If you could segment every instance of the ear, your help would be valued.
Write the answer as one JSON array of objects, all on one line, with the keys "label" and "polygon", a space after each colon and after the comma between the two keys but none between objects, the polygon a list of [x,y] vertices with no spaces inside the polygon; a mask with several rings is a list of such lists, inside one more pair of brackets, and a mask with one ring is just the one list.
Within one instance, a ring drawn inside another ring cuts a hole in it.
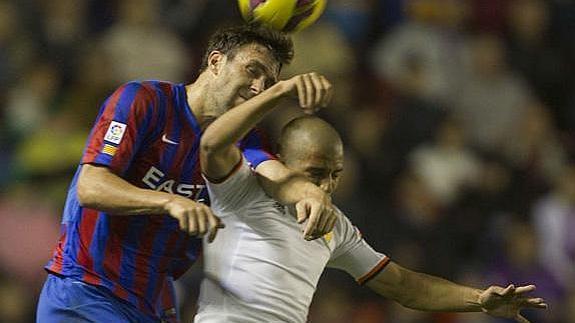
[{"label": "ear", "polygon": [[207,64],[207,68],[212,74],[217,75],[220,73],[221,69],[225,62],[226,57],[222,52],[218,51],[211,51],[208,57]]}]

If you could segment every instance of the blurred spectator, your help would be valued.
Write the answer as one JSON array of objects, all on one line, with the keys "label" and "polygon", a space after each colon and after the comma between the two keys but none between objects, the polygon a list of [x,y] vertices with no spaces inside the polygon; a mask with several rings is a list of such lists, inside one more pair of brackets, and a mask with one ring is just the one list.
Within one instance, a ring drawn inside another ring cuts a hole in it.
[{"label": "blurred spectator", "polygon": [[169,80],[175,82],[182,82],[192,59],[187,52],[184,44],[175,34],[160,24],[159,15],[159,0],[125,0],[120,2],[118,21],[104,34],[102,46],[109,57],[110,67],[106,70],[112,74],[113,79],[117,84],[133,80],[152,79]]},{"label": "blurred spectator", "polygon": [[67,186],[67,181],[76,168],[78,161],[81,157],[81,153],[85,143],[88,133],[85,128],[80,128],[81,123],[76,120],[77,114],[73,111],[61,111],[52,115],[50,121],[29,134],[21,143],[15,153],[15,164],[14,169],[19,178],[33,178],[38,176],[50,178],[52,183],[62,186],[60,191],[53,188],[47,192],[42,193],[50,197],[52,193],[63,193],[57,198],[64,199]]},{"label": "blurred spectator", "polygon": [[356,62],[353,49],[350,42],[346,39],[339,29],[331,23],[326,22],[322,22],[313,25],[304,32],[295,34],[293,37],[294,46],[296,54],[291,64],[282,71],[282,75],[286,76],[313,71],[319,71],[329,79],[337,90],[335,91],[329,108],[322,112],[330,121],[342,129],[346,129],[346,124],[345,111],[354,106],[354,99],[353,95],[354,85],[353,72],[356,67]]},{"label": "blurred spectator", "polygon": [[76,129],[90,129],[102,103],[103,98],[108,97],[117,85],[114,81],[111,74],[107,69],[101,67],[111,65],[109,58],[101,48],[92,43],[87,43],[77,50],[82,55],[74,62],[75,72],[72,78],[72,81],[62,94],[59,103],[59,109],[65,114],[74,119]]},{"label": "blurred spectator", "polygon": [[41,36],[40,42],[42,43],[43,55],[49,57],[57,63],[59,71],[66,80],[73,74],[74,60],[78,53],[76,52],[86,35],[86,29],[85,22],[87,15],[86,0],[53,0],[49,1],[38,2],[34,9],[39,10],[42,17],[37,23]]},{"label": "blurred spectator", "polygon": [[539,256],[543,265],[547,268],[562,285],[567,290],[572,292],[575,285],[575,233],[575,189],[575,164],[571,163],[558,178],[556,186],[550,194],[537,202],[533,214],[533,219],[539,243]]},{"label": "blurred spectator", "polygon": [[480,163],[473,153],[466,145],[464,133],[455,120],[447,119],[438,127],[433,143],[425,144],[414,149],[410,156],[411,167],[415,174],[419,175],[431,193],[443,206],[451,205],[458,197],[464,188],[475,186],[478,180]]},{"label": "blurred spectator", "polygon": [[0,3],[0,91],[4,90],[4,86],[8,85],[9,80],[14,76],[14,72],[11,60],[10,45],[11,42],[15,41],[14,36],[12,36],[16,33],[17,25],[17,12],[12,2],[4,1]]},{"label": "blurred spectator", "polygon": [[[59,237],[58,209],[54,206],[61,201],[50,201],[43,192],[47,187],[46,182],[39,179],[35,179],[10,186],[5,194],[0,199],[0,256],[1,272],[13,279],[17,280],[19,284],[23,284],[24,288],[38,292],[45,277],[42,270],[43,265],[49,260],[52,249],[51,245]],[[23,322],[17,320],[13,321],[9,320],[5,322]],[[4,317],[5,312],[0,311]],[[30,300],[30,296],[25,299]]]},{"label": "blurred spectator", "polygon": [[508,44],[509,42],[508,59],[511,66],[517,70],[526,80],[533,91],[535,96],[556,113],[556,120],[551,120],[554,124],[558,124],[563,128],[568,128],[564,118],[567,114],[566,107],[569,92],[564,90],[570,87],[575,79],[573,75],[575,61],[568,62],[568,53],[566,44],[562,43],[561,35],[553,31],[551,24],[551,2],[542,0],[512,0],[509,5]]},{"label": "blurred spectator", "polygon": [[537,286],[537,292],[541,297],[545,298],[554,310],[553,313],[548,313],[534,310],[530,311],[524,311],[522,314],[532,322],[542,322],[546,317],[548,322],[552,322],[561,323],[560,316],[562,312],[558,307],[556,310],[554,304],[558,304],[564,293],[564,290],[558,282],[542,263],[538,256],[538,248],[539,242],[532,226],[527,222],[514,220],[507,218],[507,223],[498,220],[499,238],[503,246],[503,250],[493,250],[492,254],[491,265],[487,272],[485,279],[492,281],[497,284],[501,284],[505,285],[512,281],[518,284],[525,284],[532,283]]},{"label": "blurred spectator", "polygon": [[[381,142],[381,148],[372,150],[375,158],[366,160],[368,177],[377,178],[387,184],[395,176],[401,173],[406,166],[406,158],[414,148],[432,138],[438,125],[444,119],[446,111],[444,106],[426,97],[425,80],[425,72],[419,58],[413,56],[403,75],[403,81],[396,84],[396,95],[390,105],[387,115],[375,117],[366,125],[361,124],[362,120],[358,119],[354,127],[364,133],[363,127],[376,126],[372,123],[382,123],[382,119],[386,117],[385,124],[378,126],[379,130],[373,135],[384,136],[377,140]],[[377,190],[384,194],[389,193],[384,190]],[[373,114],[382,113],[374,109]],[[387,185],[377,185],[381,187],[387,187]],[[362,140],[355,139],[357,143]]]},{"label": "blurred spectator", "polygon": [[[510,162],[514,169],[514,194],[516,202],[525,201],[533,201],[549,190],[550,186],[557,178],[565,165],[566,159],[566,152],[558,138],[558,133],[551,118],[550,112],[547,107],[536,101],[530,101],[522,115],[515,120],[517,132],[503,141],[503,156]],[[527,212],[530,207],[526,205],[520,212]]]},{"label": "blurred spectator", "polygon": [[505,29],[507,21],[508,2],[511,0],[471,0],[471,22],[475,30],[502,35]]},{"label": "blurred spectator", "polygon": [[469,64],[465,78],[459,85],[453,108],[455,117],[459,119],[471,143],[483,151],[501,153],[502,143],[509,138],[513,138],[517,132],[517,120],[525,111],[529,98],[528,89],[522,80],[511,72],[504,59],[505,54],[502,40],[494,34],[479,34],[470,39],[466,54]]},{"label": "blurred spectator", "polygon": [[418,66],[421,76],[421,91],[424,99],[442,103],[448,102],[455,84],[459,81],[460,64],[459,60],[462,40],[458,30],[467,18],[468,9],[466,1],[449,0],[445,1],[437,0],[407,0],[407,10],[410,19],[398,25],[376,45],[373,58],[373,65],[380,77],[386,80],[395,88],[404,87],[401,83],[409,82],[410,70],[415,61]]},{"label": "blurred spectator", "polygon": [[18,80],[20,74],[22,74],[33,64],[32,60],[39,56],[35,51],[37,49],[31,31],[26,28],[26,17],[21,13],[20,6],[13,1],[0,1],[0,98],[13,85],[15,80]]},{"label": "blurred spectator", "polygon": [[343,36],[345,36],[346,40],[356,47],[360,47],[366,43],[370,29],[371,16],[377,1],[363,0],[350,1],[346,0],[330,0],[325,13],[324,12],[325,18],[333,23],[338,27]]},{"label": "blurred spectator", "polygon": [[54,106],[61,85],[61,76],[59,68],[52,62],[48,61],[36,61],[33,65],[29,66],[25,73],[15,85],[11,87],[7,97],[6,110],[6,114],[8,130],[12,138],[19,139],[28,135],[35,131],[38,127],[43,126],[49,119],[50,111]]}]

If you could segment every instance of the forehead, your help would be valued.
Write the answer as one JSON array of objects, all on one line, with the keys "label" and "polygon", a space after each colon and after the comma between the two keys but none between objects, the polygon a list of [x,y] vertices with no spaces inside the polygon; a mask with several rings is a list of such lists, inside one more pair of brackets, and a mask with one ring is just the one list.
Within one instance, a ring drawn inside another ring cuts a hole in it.
[{"label": "forehead", "polygon": [[331,149],[328,151],[324,150],[312,149],[301,149],[298,159],[302,166],[306,168],[320,168],[337,169],[342,168],[344,160],[343,151],[340,149]]},{"label": "forehead", "polygon": [[254,61],[258,62],[271,70],[274,74],[278,74],[280,66],[278,61],[274,57],[270,49],[260,44],[254,43],[244,45],[237,49],[234,60],[236,60],[239,62],[247,64]]}]

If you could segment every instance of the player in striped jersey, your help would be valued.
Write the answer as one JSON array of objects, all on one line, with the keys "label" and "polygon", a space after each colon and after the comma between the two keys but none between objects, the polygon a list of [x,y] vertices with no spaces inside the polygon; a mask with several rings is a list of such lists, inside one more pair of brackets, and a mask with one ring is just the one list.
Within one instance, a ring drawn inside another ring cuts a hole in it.
[{"label": "player in striped jersey", "polygon": [[[510,318],[522,323],[529,322],[519,313],[522,308],[547,308],[545,300],[524,295],[535,289],[533,285],[516,287],[512,284],[507,287],[492,286],[484,290],[459,285],[437,277],[411,271],[402,267],[371,248],[343,214],[332,232],[315,241],[298,240],[301,225],[296,222],[293,209],[279,205],[262,190],[246,156],[233,145],[253,125],[246,121],[253,120],[252,115],[264,115],[271,107],[245,104],[228,111],[208,127],[202,139],[200,157],[214,211],[227,223],[226,231],[212,244],[204,244],[204,264],[205,278],[202,284],[196,323],[305,322],[308,310],[320,276],[326,266],[344,270],[354,277],[358,283],[367,286],[379,294],[392,299],[409,308],[430,311],[484,312],[493,316]],[[338,133],[327,123],[319,118],[307,116],[294,119],[284,127],[279,142],[279,156],[288,168],[305,175],[330,195],[336,188],[343,165],[343,145]],[[291,80],[278,83],[266,92],[296,91]]]},{"label": "player in striped jersey", "polygon": [[[208,46],[201,74],[193,83],[187,85],[158,81],[130,82],[120,87],[104,102],[87,142],[82,159],[69,189],[62,220],[62,234],[52,258],[45,268],[49,274],[40,297],[37,313],[37,322],[156,322],[162,320],[177,320],[172,291],[172,281],[182,275],[197,258],[201,249],[201,240],[194,237],[209,234],[208,241],[213,240],[221,223],[206,204],[208,199],[199,165],[199,150],[200,136],[208,124],[231,107],[250,100],[275,82],[282,64],[288,63],[293,55],[291,40],[278,32],[247,26],[222,30],[213,36]],[[239,142],[238,146],[245,154],[247,159],[265,175],[268,192],[286,203],[302,202],[307,209],[299,215],[303,218],[310,216],[307,234],[318,236],[328,229],[312,225],[319,219],[335,219],[327,195],[300,176],[295,176],[263,149],[262,141],[255,131]]]}]

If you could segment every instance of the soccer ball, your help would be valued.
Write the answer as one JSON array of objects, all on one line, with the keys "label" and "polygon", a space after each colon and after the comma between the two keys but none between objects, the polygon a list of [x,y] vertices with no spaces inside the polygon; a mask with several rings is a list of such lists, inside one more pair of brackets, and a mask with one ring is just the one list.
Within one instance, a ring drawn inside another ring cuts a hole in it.
[{"label": "soccer ball", "polygon": [[314,23],[320,16],[323,12],[326,6],[327,0],[238,0],[240,11],[244,20],[250,23],[258,23],[266,27],[281,31],[290,32],[295,32],[300,31]]}]

